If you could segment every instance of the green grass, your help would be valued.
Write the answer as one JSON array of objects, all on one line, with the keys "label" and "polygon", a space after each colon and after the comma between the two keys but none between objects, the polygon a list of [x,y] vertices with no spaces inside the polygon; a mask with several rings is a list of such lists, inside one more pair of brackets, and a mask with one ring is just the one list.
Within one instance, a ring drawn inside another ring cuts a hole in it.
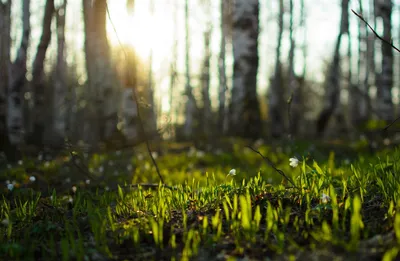
[{"label": "green grass", "polygon": [[[159,155],[157,160],[168,187],[160,185],[150,189],[145,186],[130,187],[132,183],[158,183],[157,173],[146,155],[139,149],[133,152],[116,152],[105,154],[85,155],[77,151],[73,159],[68,154],[48,162],[36,159],[25,159],[17,165],[3,168],[0,175],[2,196],[0,203],[0,253],[4,260],[232,260],[245,257],[255,260],[342,260],[396,260],[400,247],[400,182],[400,152],[394,149],[372,155],[353,150],[340,148],[334,152],[333,148],[314,148],[308,144],[298,144],[297,147],[271,147],[263,146],[258,150],[268,158],[293,181],[294,186],[270,166],[259,155],[241,145],[234,145],[232,151],[210,154],[196,151]],[[289,167],[289,158],[296,155],[302,162],[295,168]],[[237,171],[235,177],[227,175],[234,167]],[[7,188],[6,180],[13,185],[13,190]],[[35,181],[30,180],[29,176],[35,176]],[[79,158],[79,162],[70,162]]]}]

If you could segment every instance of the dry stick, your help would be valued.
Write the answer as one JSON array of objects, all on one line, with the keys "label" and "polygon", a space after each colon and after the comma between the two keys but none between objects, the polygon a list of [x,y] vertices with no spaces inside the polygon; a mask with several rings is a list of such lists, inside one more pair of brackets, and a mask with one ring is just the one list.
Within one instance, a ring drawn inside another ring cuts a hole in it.
[{"label": "dry stick", "polygon": [[[383,42],[390,45],[393,49],[400,53],[400,49],[393,45],[392,41],[389,41],[381,37],[371,26],[363,17],[362,15],[356,12],[352,9],[351,10],[352,12],[367,25],[370,29],[375,35],[375,36]],[[400,117],[397,117],[396,119],[386,126],[383,130],[384,131],[388,130],[392,125],[400,119]]]},{"label": "dry stick", "polygon": [[281,170],[276,167],[275,166],[271,160],[267,157],[265,157],[262,153],[257,150],[256,150],[250,146],[245,146],[247,147],[253,151],[261,156],[268,164],[271,167],[287,180],[287,181],[291,183],[294,188],[299,189],[289,177]]},{"label": "dry stick", "polygon": [[[133,91],[133,95],[136,105],[137,112],[138,114],[139,124],[144,137],[147,150],[150,157],[158,175],[162,184],[165,184],[155,159],[152,154],[150,147],[149,141],[145,130],[144,128],[143,121],[141,117],[140,110],[139,102],[137,97],[136,90],[135,86],[134,85]],[[110,14],[107,2],[106,4],[106,9],[108,17],[115,33],[118,41],[123,51],[126,60],[128,60],[128,56],[122,44],[118,35]],[[129,70],[128,73],[129,75]]]}]

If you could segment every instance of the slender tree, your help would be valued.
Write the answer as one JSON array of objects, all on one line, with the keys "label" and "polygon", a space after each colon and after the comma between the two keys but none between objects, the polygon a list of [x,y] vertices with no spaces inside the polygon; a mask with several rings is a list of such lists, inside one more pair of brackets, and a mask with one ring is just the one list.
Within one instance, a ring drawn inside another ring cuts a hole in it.
[{"label": "slender tree", "polygon": [[172,137],[175,135],[174,122],[175,124],[177,118],[176,115],[176,107],[174,101],[174,94],[176,86],[177,75],[177,71],[178,47],[178,17],[177,6],[175,2],[172,3],[174,3],[173,12],[172,17],[173,15],[173,23],[174,25],[173,34],[172,57],[170,63],[170,71],[169,94],[169,105],[170,107],[169,112],[169,116],[171,124],[170,134]]},{"label": "slender tree", "polygon": [[227,133],[229,113],[228,106],[226,106],[226,103],[228,91],[226,71],[226,48],[227,42],[226,40],[228,36],[227,28],[228,26],[228,22],[226,17],[228,16],[227,12],[228,8],[226,8],[227,4],[227,0],[220,0],[220,40],[219,61],[218,65],[219,75],[219,91],[218,98],[219,102],[218,113],[218,124],[217,126],[219,133],[223,134]]},{"label": "slender tree", "polygon": [[318,116],[316,125],[317,129],[317,134],[321,136],[324,132],[332,115],[338,110],[340,103],[340,49],[342,38],[344,34],[348,33],[349,27],[349,15],[348,17],[349,0],[342,0],[341,5],[341,20],[339,33],[337,38],[332,61],[330,65],[327,77],[325,84],[325,89],[324,106],[322,111]]},{"label": "slender tree", "polygon": [[289,14],[290,12],[289,29],[289,39],[290,43],[289,58],[289,91],[290,97],[289,104],[290,108],[289,115],[289,131],[291,135],[297,134],[299,124],[300,116],[300,107],[301,107],[299,82],[298,81],[294,69],[295,55],[296,45],[294,25],[294,5],[293,0],[290,0],[289,5],[290,3]]},{"label": "slender tree", "polygon": [[185,68],[186,66],[185,73],[186,79],[185,90],[185,94],[187,98],[185,106],[185,122],[183,132],[184,137],[187,139],[192,137],[194,128],[194,115],[197,110],[196,100],[192,92],[191,82],[190,59],[190,38],[189,31],[190,27],[189,22],[189,0],[185,0]]},{"label": "slender tree", "polygon": [[32,68],[32,79],[31,84],[34,96],[34,111],[33,140],[34,144],[41,146],[43,145],[43,141],[45,126],[46,105],[45,96],[45,85],[44,62],[47,50],[50,43],[51,37],[51,23],[55,8],[54,7],[54,0],[47,0],[45,6],[45,10],[43,19],[42,30],[42,35],[38,45]]},{"label": "slender tree", "polygon": [[23,92],[25,91],[27,66],[26,64],[27,60],[27,53],[29,42],[31,29],[30,24],[30,0],[23,0],[22,5],[22,37],[16,58],[10,67],[8,78],[8,86],[7,123],[7,127],[10,141],[12,145],[17,146],[23,143],[24,136],[23,133]]},{"label": "slender tree", "polygon": [[206,28],[204,32],[204,55],[202,67],[201,78],[201,82],[202,90],[201,88],[203,106],[202,107],[202,131],[205,137],[208,138],[212,131],[213,126],[213,122],[211,112],[211,101],[209,92],[210,90],[210,78],[211,70],[210,66],[211,54],[211,47],[210,47],[213,28],[212,23],[212,16],[211,18],[212,11],[211,7],[211,2],[203,0],[204,9],[207,16]]},{"label": "slender tree", "polygon": [[[392,95],[391,93],[393,85],[393,50],[391,46],[387,44],[381,44],[381,51],[382,57],[381,64],[382,72],[380,76],[380,83],[377,87],[377,109],[380,115],[380,118],[388,122],[392,121],[394,118],[394,108],[392,100]],[[391,20],[392,12],[392,8],[393,4],[391,0],[387,0],[383,1],[376,1],[376,7],[378,10],[378,16],[382,19],[383,25],[383,38],[391,42],[392,36],[391,32],[392,28]]]},{"label": "slender tree", "polygon": [[82,0],[85,26],[85,47],[86,65],[88,80],[87,79],[88,88],[86,88],[86,100],[87,104],[86,111],[86,118],[84,128],[84,140],[88,143],[94,145],[101,140],[108,138],[112,134],[116,127],[118,118],[118,91],[113,87],[114,79],[114,75],[111,64],[109,47],[106,30],[107,12],[107,0],[102,0],[90,1]]},{"label": "slender tree", "polygon": [[283,98],[284,90],[282,87],[282,73],[281,54],[281,50],[282,38],[284,27],[284,19],[283,21],[284,13],[284,9],[283,0],[279,0],[278,32],[277,39],[277,45],[276,49],[274,77],[270,86],[269,95],[269,113],[271,133],[273,137],[279,137],[283,134],[284,128],[284,124],[283,109],[284,100]]},{"label": "slender tree", "polygon": [[7,99],[8,75],[8,71],[10,68],[10,53],[11,39],[10,35],[11,27],[11,1],[7,1],[5,3],[0,2],[0,79],[2,79],[0,82],[0,136],[3,137],[0,141],[0,151],[9,154],[10,147],[10,143],[7,130],[7,123],[6,119],[7,115]]},{"label": "slender tree", "polygon": [[257,75],[259,59],[258,54],[259,15],[259,0],[237,0],[234,5],[233,26],[233,42],[232,40],[234,60],[233,83],[230,110],[230,131],[232,135],[255,139],[260,137],[262,131],[260,110],[257,95]]},{"label": "slender tree", "polygon": [[66,71],[65,50],[65,20],[67,0],[63,0],[62,4],[57,9],[55,15],[56,15],[57,35],[57,59],[55,71],[54,84],[54,109],[53,129],[56,134],[60,137],[65,137],[66,133],[67,115],[68,108],[71,106],[68,96]]}]

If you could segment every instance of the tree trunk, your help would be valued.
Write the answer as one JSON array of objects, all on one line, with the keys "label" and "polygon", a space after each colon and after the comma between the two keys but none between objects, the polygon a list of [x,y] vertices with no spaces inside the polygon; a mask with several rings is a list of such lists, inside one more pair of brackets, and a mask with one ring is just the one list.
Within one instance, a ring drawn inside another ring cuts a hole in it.
[{"label": "tree trunk", "polygon": [[186,140],[192,137],[194,128],[194,115],[197,110],[196,100],[192,92],[191,82],[190,67],[190,43],[189,26],[190,28],[189,21],[189,0],[185,0],[185,59],[186,75],[186,79],[185,94],[187,97],[185,108],[185,122],[183,130],[183,134]]},{"label": "tree trunk", "polygon": [[[350,109],[351,121],[354,127],[358,128],[365,124],[368,119],[369,111],[368,109],[369,105],[368,80],[369,82],[369,55],[371,47],[368,37],[369,34],[367,25],[362,21],[358,18],[358,52],[357,75],[357,85],[352,87],[350,94]],[[362,1],[363,0],[359,0],[359,8],[361,14],[365,13],[364,12]],[[367,47],[363,50],[362,48],[363,42]]]},{"label": "tree trunk", "polygon": [[7,127],[10,141],[12,145],[19,145],[23,143],[24,136],[23,133],[23,94],[26,83],[26,79],[25,77],[27,70],[26,64],[27,60],[27,51],[29,43],[30,33],[31,30],[30,25],[30,0],[24,0],[22,4],[22,10],[23,8],[22,16],[23,26],[21,43],[17,53],[17,57],[11,66],[11,70],[9,70],[8,96]]},{"label": "tree trunk", "polygon": [[47,0],[46,2],[42,28],[42,35],[38,45],[36,55],[33,63],[32,72],[32,79],[31,84],[33,93],[34,101],[34,109],[33,116],[34,120],[33,127],[32,140],[35,145],[39,146],[43,146],[43,142],[45,127],[45,121],[46,109],[45,92],[45,85],[44,62],[46,54],[47,49],[49,45],[51,38],[51,23],[54,11],[54,0]]},{"label": "tree trunk", "polygon": [[294,69],[295,53],[296,47],[296,43],[294,37],[295,32],[293,27],[294,9],[294,5],[293,0],[290,0],[290,10],[289,33],[290,48],[289,53],[289,92],[290,98],[289,104],[290,108],[289,115],[289,131],[290,135],[296,135],[298,131],[299,122],[301,113],[300,114],[301,105],[300,96],[299,83],[296,78],[296,75]]},{"label": "tree trunk", "polygon": [[274,77],[271,83],[269,93],[269,113],[271,133],[272,137],[279,137],[283,134],[284,128],[283,106],[284,102],[283,96],[284,94],[284,90],[282,86],[282,77],[281,52],[282,34],[283,36],[284,20],[283,22],[284,11],[283,0],[279,0],[279,12],[278,23],[279,29],[278,33],[276,53],[275,72]]},{"label": "tree trunk", "polygon": [[10,68],[10,55],[11,37],[10,33],[11,29],[11,1],[8,1],[4,3],[0,3],[0,79],[2,79],[0,82],[0,137],[2,137],[0,140],[0,152],[4,152],[8,159],[10,152],[10,142],[7,129],[7,88],[9,79],[8,78],[8,71]]},{"label": "tree trunk", "polygon": [[257,139],[262,134],[261,118],[259,104],[257,94],[257,87],[258,53],[259,17],[259,0],[237,0],[235,4],[233,19],[233,50],[234,60],[233,83],[230,110],[230,131],[232,135],[248,138]]},{"label": "tree trunk", "polygon": [[349,29],[349,20],[348,14],[349,0],[342,0],[341,9],[342,9],[340,29],[336,42],[333,59],[332,63],[331,63],[326,82],[325,91],[324,105],[323,109],[319,115],[317,119],[316,126],[318,136],[322,136],[328,124],[330,119],[333,114],[339,115],[342,113],[337,111],[340,104],[340,52],[339,52],[341,43],[342,35],[348,33]]},{"label": "tree trunk", "polygon": [[[377,109],[380,114],[380,118],[388,123],[394,119],[394,109],[392,100],[392,96],[391,92],[393,84],[393,50],[391,46],[385,43],[381,44],[382,62],[382,71],[381,75],[380,84],[377,88]],[[382,19],[383,23],[383,38],[390,42],[392,38],[391,30],[392,28],[391,21],[392,9],[392,5],[393,5],[391,0],[384,0],[386,1],[379,0],[376,7],[377,7],[379,11],[379,15]]]},{"label": "tree trunk", "polygon": [[106,30],[107,4],[106,0],[102,0],[90,1],[82,0],[83,4],[84,19],[85,25],[85,46],[86,66],[88,78],[88,86],[86,94],[86,100],[87,104],[84,131],[84,138],[85,142],[92,145],[96,145],[100,141],[110,137],[117,125],[118,108],[117,104],[118,94],[117,90],[113,86],[114,76],[110,62],[110,54]]},{"label": "tree trunk", "polygon": [[128,88],[130,87],[124,89],[123,93],[122,106],[122,114],[123,126],[124,126],[123,130],[124,134],[128,140],[137,140],[138,136],[138,115],[137,108],[133,95],[133,91],[134,91],[132,87]]},{"label": "tree trunk", "polygon": [[210,66],[211,52],[210,45],[212,30],[212,26],[209,22],[207,32],[204,32],[204,47],[205,51],[202,72],[202,99],[203,103],[202,118],[202,126],[204,137],[208,138],[212,132],[213,125],[213,121],[211,113],[211,102],[209,94],[210,86]]},{"label": "tree trunk", "polygon": [[178,43],[178,29],[179,31],[177,7],[175,6],[174,5],[173,14],[173,21],[174,27],[173,36],[172,57],[170,63],[170,72],[169,95],[169,104],[170,132],[170,138],[175,137],[175,126],[177,119],[175,103],[173,101],[176,82],[177,75]]},{"label": "tree trunk", "polygon": [[64,53],[65,47],[65,20],[66,8],[67,0],[64,0],[61,6],[57,9],[56,13],[57,31],[57,59],[55,75],[54,100],[54,109],[53,130],[55,134],[59,137],[66,137],[67,112],[71,105],[71,99],[67,99],[69,98],[67,94],[68,92],[66,83],[67,79],[66,74],[66,65]]}]

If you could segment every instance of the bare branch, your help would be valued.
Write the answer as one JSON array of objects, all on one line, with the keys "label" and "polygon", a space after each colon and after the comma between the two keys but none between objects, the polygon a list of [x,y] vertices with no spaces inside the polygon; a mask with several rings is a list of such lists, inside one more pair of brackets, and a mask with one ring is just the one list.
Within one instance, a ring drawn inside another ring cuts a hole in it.
[{"label": "bare branch", "polygon": [[398,52],[400,52],[400,48],[399,50],[396,46],[394,46],[391,40],[390,41],[386,40],[379,35],[370,25],[363,17],[361,14],[359,14],[352,9],[351,10],[352,12],[366,24],[375,35],[378,38],[385,43],[388,44],[394,49]]}]

